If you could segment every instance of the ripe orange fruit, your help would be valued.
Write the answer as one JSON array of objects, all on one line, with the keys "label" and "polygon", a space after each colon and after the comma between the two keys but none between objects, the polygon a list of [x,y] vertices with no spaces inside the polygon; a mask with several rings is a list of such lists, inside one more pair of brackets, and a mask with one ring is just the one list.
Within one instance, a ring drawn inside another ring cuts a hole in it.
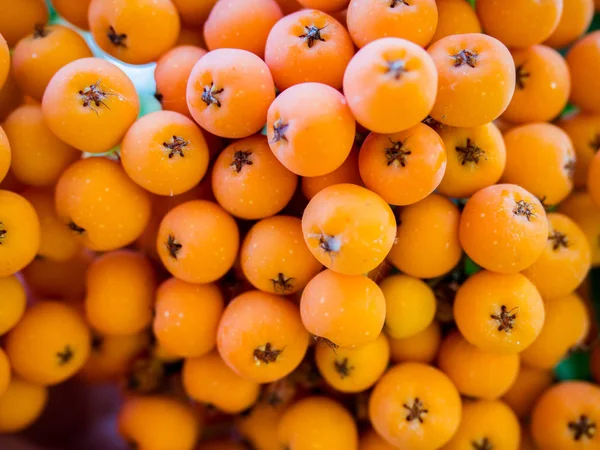
[{"label": "ripe orange fruit", "polygon": [[518,353],[495,353],[482,350],[468,342],[459,332],[455,331],[445,337],[440,348],[438,358],[438,364],[440,368],[453,382],[460,393],[466,396],[490,400],[497,399],[507,392],[514,382],[519,372],[520,361]]},{"label": "ripe orange fruit", "polygon": [[265,450],[280,450],[280,447],[277,436],[277,425],[281,416],[282,408],[280,405],[271,405],[268,403],[259,402],[252,407],[247,414],[239,415],[236,419],[236,430],[246,442],[258,449]]},{"label": "ripe orange fruit", "polygon": [[130,178],[143,188],[155,194],[172,196],[188,191],[198,184],[207,171],[209,156],[208,147],[201,131],[194,122],[181,114],[170,111],[157,111],[141,118],[132,125],[127,132],[121,144],[120,151],[120,157],[123,168]]},{"label": "ripe orange fruit", "polygon": [[201,27],[205,22],[208,17],[210,12],[215,4],[217,0],[172,0],[173,4],[175,5],[183,23],[195,27]]},{"label": "ripe orange fruit", "polygon": [[548,225],[545,211],[539,200],[533,195],[521,187],[513,184],[498,184],[481,189],[470,198],[463,209],[459,229],[459,238],[464,250],[476,263],[489,270],[504,273],[515,273],[529,267],[542,253],[546,245],[548,234]]},{"label": "ripe orange fruit", "polygon": [[441,340],[441,329],[438,321],[433,321],[429,326],[420,332],[409,337],[399,339],[389,338],[390,350],[390,358],[393,363],[411,362],[418,362],[428,364],[433,362],[437,355]]},{"label": "ripe orange fruit", "polygon": [[547,300],[567,295],[575,290],[583,281],[591,267],[591,253],[589,244],[585,235],[576,223],[565,215],[557,213],[548,213],[549,234],[546,247],[540,257],[529,267],[522,272],[526,276],[535,284],[542,297]]},{"label": "ripe orange fruit", "polygon": [[218,136],[230,138],[240,138],[249,136],[261,130],[265,123],[269,106],[275,98],[275,89],[272,77],[266,64],[257,56],[245,50],[233,49],[218,49],[210,52],[201,58],[194,66],[189,77],[186,94],[187,104],[193,118],[201,127]]},{"label": "ripe orange fruit", "polygon": [[506,404],[497,400],[482,400],[474,401],[464,400],[463,402],[461,422],[455,435],[442,449],[447,450],[478,449],[518,449],[519,445],[521,432],[520,425],[516,416]]},{"label": "ripe orange fruit", "polygon": [[329,398],[312,396],[302,399],[285,410],[278,425],[278,436],[280,445],[291,450],[298,450],[310,448],[325,448],[329,450],[358,450],[358,433],[356,424],[348,411],[337,402]]},{"label": "ripe orange fruit", "polygon": [[71,146],[57,138],[45,123],[41,107],[37,105],[22,105],[14,110],[6,119],[3,126],[10,143],[11,159],[11,171],[18,180],[30,186],[50,186],[54,184],[68,166],[80,158],[81,153]]},{"label": "ripe orange fruit", "polygon": [[438,23],[430,43],[432,43],[444,37],[458,34],[477,33],[481,33],[481,26],[478,18],[472,6],[466,0],[436,0],[436,5],[438,13]]},{"label": "ripe orange fruit", "polygon": [[571,87],[571,80],[568,67],[563,57],[556,51],[549,47],[542,45],[535,45],[522,49],[512,49],[512,54],[516,69],[516,85],[513,97],[501,118],[514,123],[525,123],[550,121],[559,115],[567,103]]},{"label": "ripe orange fruit", "polygon": [[592,200],[591,196],[586,191],[577,191],[573,193],[559,205],[558,211],[573,219],[586,236],[591,250],[591,259],[593,268],[600,265],[600,209]]},{"label": "ripe orange fruit", "polygon": [[87,273],[87,294],[85,298],[85,310],[87,319],[91,326],[102,334],[109,335],[130,335],[138,333],[150,324],[152,320],[155,284],[155,275],[148,259],[143,254],[128,250],[122,250],[103,254],[92,262]]},{"label": "ripe orange fruit", "polygon": [[543,369],[533,368],[521,364],[517,377],[509,390],[503,395],[502,399],[514,412],[520,419],[524,419],[528,417],[534,405],[538,399],[553,383],[553,375],[551,371]]},{"label": "ripe orange fruit", "polygon": [[59,25],[52,25],[36,24],[31,34],[21,39],[14,49],[12,60],[12,68],[15,79],[21,90],[26,94],[40,101],[49,82],[55,73],[65,65],[79,59],[92,57],[92,53],[85,41],[77,32],[65,26]]},{"label": "ripe orange fruit", "polygon": [[260,391],[260,385],[256,382],[242,378],[226,365],[217,352],[214,351],[199,357],[186,359],[183,366],[182,375],[183,386],[187,394],[196,401],[211,405],[228,414],[237,414],[251,407],[257,401]]},{"label": "ripe orange fruit", "polygon": [[521,353],[522,362],[534,368],[552,369],[567,353],[570,349],[582,343],[587,336],[590,326],[590,319],[587,309],[583,300],[575,294],[553,299],[545,303],[546,317],[540,333],[530,346]]},{"label": "ripe orange fruit", "polygon": [[600,114],[590,114],[582,112],[578,112],[561,118],[557,123],[568,135],[571,140],[575,153],[575,157],[574,184],[576,188],[582,188],[586,186],[589,166],[591,161],[600,148]]},{"label": "ripe orange fruit", "polygon": [[435,194],[431,194],[419,202],[400,208],[398,212],[399,224],[394,244],[388,256],[388,260],[403,273],[418,278],[434,278],[450,272],[460,260],[462,251],[458,237],[458,230],[460,218],[460,213],[458,209],[450,200]]},{"label": "ripe orange fruit", "polygon": [[325,84],[337,89],[341,88],[345,69],[354,53],[354,47],[351,39],[347,31],[342,24],[326,13],[312,9],[306,9],[287,15],[278,21],[271,29],[266,42],[264,58],[272,74],[276,86],[282,91],[296,84],[308,82],[316,82]]},{"label": "ripe orange fruit", "polygon": [[9,141],[7,136],[2,127],[0,127],[0,184],[4,179],[8,172],[11,165],[12,154]]},{"label": "ripe orange fruit", "polygon": [[38,385],[22,379],[14,374],[7,389],[0,397],[0,433],[16,433],[23,430],[31,425],[41,414],[46,405],[48,398],[48,389],[44,386]]},{"label": "ripe orange fruit", "polygon": [[47,125],[56,136],[68,144],[82,151],[94,153],[107,152],[119,143],[127,130],[136,119],[139,112],[139,100],[132,82],[123,71],[110,62],[97,58],[84,58],[72,62],[59,69],[49,82],[42,100],[42,111]]},{"label": "ripe orange fruit", "polygon": [[32,31],[36,24],[45,24],[48,20],[49,15],[46,3],[42,0],[24,0],[16,3],[11,0],[2,0],[0,3],[0,9],[3,13],[0,19],[0,32],[6,40],[10,48],[14,47],[20,39]]},{"label": "ripe orange fruit", "polygon": [[17,85],[13,76],[9,73],[3,86],[0,87],[0,120],[4,120],[8,115],[24,101],[24,97]]},{"label": "ripe orange fruit", "polygon": [[40,227],[41,235],[40,246],[37,252],[38,258],[47,258],[56,261],[67,261],[75,257],[80,250],[81,246],[75,234],[64,225],[57,215],[55,209],[53,192],[49,189],[37,188],[29,188],[22,192],[23,197],[33,206],[40,222]]},{"label": "ripe orange fruit", "polygon": [[587,183],[588,192],[591,198],[595,205],[600,207],[600,180],[598,177],[600,173],[600,153],[596,153],[593,159],[591,160],[590,165],[588,172],[588,176]]},{"label": "ripe orange fruit", "polygon": [[600,52],[599,48],[600,36],[600,30],[588,34],[579,40],[572,46],[567,54],[566,59],[569,69],[571,77],[572,87],[570,97],[570,101],[583,110],[596,113],[600,113],[600,80],[593,75],[600,69]]},{"label": "ripe orange fruit", "polygon": [[56,210],[63,223],[76,234],[86,247],[98,251],[105,251],[117,249],[133,242],[141,235],[150,218],[151,206],[149,194],[131,180],[126,174],[119,163],[102,157],[95,157],[77,161],[65,170],[58,181],[55,192]]},{"label": "ripe orange fruit", "polygon": [[287,169],[301,176],[320,176],[325,175],[339,168],[347,158],[353,146],[355,135],[355,121],[343,95],[332,87],[319,83],[301,83],[287,89],[278,96],[269,108],[267,119],[267,135],[270,147],[277,158]]},{"label": "ripe orange fruit", "polygon": [[60,16],[72,24],[84,30],[89,30],[88,15],[88,11],[91,0],[81,0],[74,2],[71,0],[52,0],[52,5],[56,11],[60,14]]},{"label": "ripe orange fruit", "polygon": [[438,92],[430,116],[443,124],[458,127],[474,127],[484,125],[499,117],[510,103],[515,87],[515,70],[513,60],[507,48],[499,41],[483,34],[472,33],[449,36],[440,39],[427,49],[438,71]]},{"label": "ripe orange fruit", "polygon": [[0,304],[0,336],[4,334],[14,327],[20,320],[25,312],[26,304],[26,293],[24,287],[21,282],[15,275],[5,277],[0,277],[0,297],[4,300]]},{"label": "ripe orange fruit", "polygon": [[233,266],[239,247],[239,232],[236,222],[228,213],[215,203],[203,200],[196,200],[183,203],[170,210],[164,217],[160,225],[156,242],[158,254],[166,269],[174,276],[184,281],[192,283],[207,283],[215,281],[220,278]]},{"label": "ripe orange fruit", "polygon": [[598,448],[600,438],[597,432],[597,427],[600,420],[600,388],[590,383],[579,381],[566,381],[553,386],[544,393],[534,407],[531,420],[531,432],[536,445],[541,449],[556,449],[567,450],[585,448]]},{"label": "ripe orange fruit", "polygon": [[180,28],[179,16],[175,7],[170,0],[92,0],[89,7],[88,16],[90,30],[95,41],[101,49],[116,58],[130,64],[145,64],[155,61],[163,54],[175,45]]},{"label": "ripe orange fruit", "polygon": [[317,275],[308,283],[303,292],[300,303],[300,311],[305,328],[314,335],[320,338],[324,338],[332,347],[353,348],[365,345],[376,340],[383,327],[386,314],[386,302],[382,291],[370,278],[360,275],[343,275],[330,270],[325,270]]},{"label": "ripe orange fruit", "polygon": [[413,127],[401,132],[388,135],[370,133],[361,147],[359,157],[359,168],[361,177],[366,187],[379,195],[387,202],[394,205],[410,205],[423,199],[433,192],[440,183],[445,172],[447,159],[443,141],[435,131],[426,125],[419,123]]},{"label": "ripe orange fruit", "polygon": [[415,43],[422,47],[426,47],[434,35],[438,22],[438,12],[435,0],[413,0],[409,3],[403,0],[378,1],[374,0],[351,0],[348,6],[347,19],[347,26],[354,43],[360,48],[378,39],[389,37],[402,38]]},{"label": "ripe orange fruit", "polygon": [[594,15],[594,0],[577,0],[563,1],[563,8],[561,16],[557,26],[544,43],[558,49],[563,48],[574,41],[586,32],[590,25]]},{"label": "ripe orange fruit", "polygon": [[305,241],[313,255],[325,266],[339,273],[351,275],[363,274],[377,267],[385,258],[392,247],[396,231],[396,222],[392,211],[387,203],[376,194],[362,187],[350,184],[340,184],[325,188],[312,198],[305,210],[302,219],[302,227]]},{"label": "ripe orange fruit", "polygon": [[[565,198],[573,188],[573,176],[575,168],[575,154],[572,143],[567,134],[557,126],[547,123],[535,123],[512,128],[504,134],[507,156],[505,171],[502,176],[502,181],[519,185],[534,195],[546,205],[556,205]],[[543,175],[539,170],[540,165],[544,167]]]},{"label": "ripe orange fruit", "polygon": [[500,274],[487,271],[481,271],[470,277],[457,291],[454,306],[454,316],[458,327],[463,336],[472,344],[486,351],[515,353],[523,351],[536,339],[541,332],[545,317],[545,308],[541,296],[533,284],[522,274]]},{"label": "ripe orange fruit", "polygon": [[250,291],[237,296],[225,309],[218,328],[217,341],[218,350],[225,363],[242,377],[261,383],[276,381],[291,373],[301,362],[308,346],[309,336],[302,324],[299,311],[293,303],[278,296],[259,291]]},{"label": "ripe orange fruit", "polygon": [[508,47],[524,48],[545,41],[554,31],[558,25],[563,11],[563,0],[516,0],[509,4],[498,2],[494,0],[479,0],[476,4],[476,11],[484,32],[500,40]]},{"label": "ripe orange fruit", "polygon": [[5,352],[0,347],[0,399],[7,389],[10,383],[11,379],[11,375],[10,362]]},{"label": "ripe orange fruit", "polygon": [[10,51],[7,42],[0,32],[0,89],[2,88],[9,74],[11,62],[10,59]]},{"label": "ripe orange fruit", "polygon": [[458,391],[447,376],[434,367],[417,363],[404,363],[393,367],[382,376],[373,389],[369,402],[369,417],[374,428],[387,442],[400,448],[408,448],[416,450],[440,448],[450,440],[459,426],[461,414],[461,403]]},{"label": "ripe orange fruit", "polygon": [[433,107],[436,97],[438,78],[433,59],[418,45],[407,40],[396,38],[382,38],[363,47],[351,60],[344,75],[343,90],[349,106],[357,121],[366,128],[374,132],[387,134],[394,133],[409,129],[425,119]]},{"label": "ripe orange fruit", "polygon": [[80,314],[71,307],[63,303],[46,301],[29,307],[20,321],[7,335],[6,346],[6,351],[15,374],[30,382],[46,385],[52,385],[57,384],[73,376],[85,364],[90,352],[91,338],[89,330]]},{"label": "ripe orange fruit", "polygon": [[361,434],[359,445],[359,450],[394,450],[398,447],[393,446],[386,441],[376,432],[372,429],[368,429],[367,431]]},{"label": "ripe orange fruit", "polygon": [[267,138],[261,135],[255,135],[237,141],[231,144],[220,153],[213,166],[212,175],[212,190],[218,203],[228,212],[236,217],[248,220],[260,219],[274,215],[283,209],[291,199],[296,189],[297,183],[297,176],[281,164],[270,150]]},{"label": "ripe orange fruit", "polygon": [[207,353],[215,347],[218,324],[224,308],[224,299],[217,286],[213,284],[191,284],[174,278],[170,278],[161,284],[156,292],[155,312],[153,323],[153,331],[161,347],[169,352],[182,357],[198,357]]},{"label": "ripe orange fruit", "polygon": [[364,391],[376,383],[386,369],[389,361],[390,349],[387,337],[382,332],[376,340],[364,345],[351,349],[338,348],[334,349],[325,342],[319,342],[316,347],[315,354],[315,361],[321,375],[330,386],[342,392],[353,393]]},{"label": "ripe orange fruit", "polygon": [[126,398],[119,412],[118,419],[118,428],[121,435],[125,440],[141,448],[155,449],[172,447],[182,450],[193,450],[199,437],[200,427],[198,419],[192,407],[171,397],[155,395],[151,396],[134,396]]},{"label": "ripe orange fruit", "polygon": [[326,187],[337,184],[349,183],[350,184],[363,185],[358,166],[358,149],[353,149],[341,166],[332,172],[325,175],[312,177],[301,177],[301,189],[306,199],[310,200],[319,192]]},{"label": "ripe orange fruit", "polygon": [[307,248],[303,238],[300,219],[288,216],[273,216],[257,222],[250,230],[243,241],[240,252],[241,267],[245,276],[254,287],[263,291],[283,295],[291,294],[301,291],[312,278],[323,268]]},{"label": "ripe orange fruit", "polygon": [[204,37],[209,50],[221,48],[235,48],[249,51],[262,58],[264,57],[265,47],[269,33],[277,21],[284,17],[281,9],[275,0],[219,0],[212,9],[203,27]]},{"label": "ripe orange fruit", "polygon": [[0,203],[3,207],[0,211],[0,277],[9,276],[21,270],[31,262],[39,250],[41,236],[39,219],[32,205],[23,197],[10,191],[0,190]]}]

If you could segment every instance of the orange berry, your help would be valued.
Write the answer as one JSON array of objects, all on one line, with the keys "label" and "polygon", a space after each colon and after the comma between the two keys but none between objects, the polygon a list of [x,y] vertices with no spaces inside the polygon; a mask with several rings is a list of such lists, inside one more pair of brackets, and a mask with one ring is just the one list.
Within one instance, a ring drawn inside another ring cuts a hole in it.
[{"label": "orange berry", "polygon": [[97,58],[84,58],[72,62],[59,69],[49,82],[42,100],[42,111],[47,125],[56,136],[68,144],[82,151],[94,153],[107,152],[119,143],[130,126],[136,119],[140,108],[138,97],[132,82],[123,71],[110,62]]},{"label": "orange berry", "polygon": [[390,352],[390,358],[393,363],[411,362],[418,362],[428,364],[433,362],[436,357],[441,341],[441,329],[438,321],[433,321],[428,327],[416,334],[409,337],[399,339],[389,338]]},{"label": "orange berry", "polygon": [[129,64],[145,64],[155,61],[163,54],[175,45],[180,28],[179,16],[175,7],[170,0],[92,0],[89,7],[88,18],[91,33],[99,47],[110,55]]},{"label": "orange berry", "polygon": [[325,397],[312,396],[302,399],[285,410],[278,425],[278,435],[281,446],[293,450],[299,450],[311,448],[322,448],[330,450],[358,450],[358,433],[356,424],[350,413],[337,402]]},{"label": "orange berry", "polygon": [[332,87],[318,83],[301,83],[287,89],[278,96],[269,108],[267,119],[267,135],[270,147],[277,158],[287,169],[301,176],[319,176],[327,174],[339,168],[347,158],[353,146],[355,135],[355,121],[343,95]]},{"label": "orange berry", "polygon": [[24,101],[24,97],[17,85],[13,75],[9,73],[3,86],[0,87],[0,121],[4,121],[6,117]]},{"label": "orange berry", "polygon": [[586,186],[589,166],[594,156],[600,149],[600,114],[590,114],[582,112],[578,112],[562,118],[557,123],[568,135],[573,145],[575,153],[575,161],[574,182],[575,188],[582,188]]},{"label": "orange berry", "polygon": [[432,43],[445,37],[458,34],[477,33],[481,33],[481,26],[478,18],[472,6],[465,0],[436,0],[436,5],[438,12],[438,23],[430,43]]},{"label": "orange berry", "polygon": [[598,439],[597,427],[600,420],[600,388],[590,383],[579,381],[567,381],[558,384],[547,390],[537,402],[532,414],[531,423],[531,432],[537,448],[550,450],[557,449],[566,450],[586,448],[593,449],[598,448]]},{"label": "orange berry", "polygon": [[312,177],[302,177],[301,182],[301,189],[306,199],[310,200],[320,191],[329,186],[346,183],[359,185],[363,185],[358,166],[358,151],[353,149],[348,156],[342,165],[332,172],[324,175]]},{"label": "orange berry", "polygon": [[30,186],[49,186],[55,183],[67,167],[78,159],[82,155],[76,149],[57,138],[45,123],[41,107],[37,105],[23,105],[14,110],[6,119],[3,125],[11,146],[11,169],[17,179]]},{"label": "orange berry", "polygon": [[361,392],[371,387],[379,379],[386,369],[389,361],[390,349],[387,337],[382,332],[376,340],[364,345],[351,349],[338,348],[334,349],[325,342],[319,342],[316,347],[315,354],[315,361],[321,375],[330,386],[339,391],[349,393]]},{"label": "orange berry", "polygon": [[0,190],[0,204],[3,208],[0,212],[0,277],[5,277],[13,274],[21,270],[33,260],[39,249],[41,236],[39,219],[32,205],[23,197],[10,191]]},{"label": "orange berry", "polygon": [[550,299],[567,295],[574,291],[583,281],[591,267],[591,251],[586,236],[576,223],[565,215],[557,213],[548,213],[549,232],[548,241],[543,252],[536,262],[522,272],[526,276],[533,282],[544,299]]},{"label": "orange berry", "polygon": [[308,283],[303,292],[300,303],[300,311],[305,328],[314,335],[320,338],[324,338],[332,347],[355,348],[372,342],[377,339],[383,327],[386,314],[386,301],[382,291],[370,278],[360,275],[343,275],[330,270],[325,270],[317,275]]},{"label": "orange berry", "polygon": [[6,392],[9,386],[11,379],[10,362],[5,352],[0,347],[0,403],[1,401],[2,395]]},{"label": "orange berry", "polygon": [[582,343],[587,336],[590,326],[590,320],[587,309],[582,299],[574,293],[560,298],[555,298],[545,304],[546,315],[543,327],[539,335],[528,348],[521,353],[523,363],[535,368],[552,369],[567,353],[570,349]]},{"label": "orange berry", "polygon": [[254,287],[263,291],[282,295],[295,293],[301,291],[312,278],[321,270],[322,266],[307,248],[303,238],[300,219],[288,216],[274,216],[260,221],[253,226],[245,237],[240,250],[241,267],[247,279]]},{"label": "orange berry", "polygon": [[102,157],[94,157],[77,161],[65,170],[58,181],[55,192],[56,210],[62,221],[72,232],[76,233],[85,246],[95,251],[107,251],[117,249],[133,242],[142,234],[150,218],[151,206],[149,194],[131,180],[126,174],[119,163]]},{"label": "orange berry", "polygon": [[71,377],[84,366],[90,352],[91,338],[89,330],[82,317],[77,311],[63,303],[45,301],[29,307],[20,321],[7,335],[6,350],[14,373],[28,381],[44,385],[52,385],[57,384]]},{"label": "orange berry", "polygon": [[249,442],[254,448],[262,450],[281,450],[277,437],[277,425],[281,416],[281,410],[277,406],[273,406],[267,403],[258,403],[251,408],[248,414],[240,415],[236,418],[236,429],[245,441]]},{"label": "orange berry", "polygon": [[600,153],[596,153],[593,159],[591,160],[588,172],[587,188],[590,196],[592,200],[596,206],[600,207]]},{"label": "orange berry", "polygon": [[52,0],[52,5],[62,18],[66,19],[67,21],[81,29],[85,30],[89,30],[88,15],[88,11],[91,0],[81,0],[74,2],[71,0]]},{"label": "orange berry", "polygon": [[388,203],[395,205],[410,205],[422,200],[434,191],[440,183],[445,172],[447,159],[443,141],[435,131],[426,125],[419,123],[413,127],[401,132],[389,135],[370,133],[361,147],[359,157],[359,168],[361,177],[366,187],[379,195]]},{"label": "orange berry", "polygon": [[594,0],[563,0],[563,9],[557,26],[544,43],[555,48],[563,48],[577,39],[587,31],[592,21],[594,13]]},{"label": "orange berry", "polygon": [[130,178],[143,188],[155,194],[172,196],[188,191],[198,184],[205,174],[208,167],[209,154],[206,142],[201,131],[194,122],[181,114],[169,111],[159,111],[149,114],[136,121],[128,130],[121,144],[120,157],[124,170]]},{"label": "orange berry", "polygon": [[438,12],[435,0],[413,0],[409,3],[403,0],[378,1],[374,0],[351,0],[348,6],[347,21],[350,34],[354,42],[358,47],[362,47],[378,39],[389,37],[402,38],[415,43],[422,47],[426,47],[434,35],[438,21]]},{"label": "orange berry", "polygon": [[502,399],[514,412],[520,419],[524,419],[528,417],[538,399],[553,383],[553,376],[551,372],[545,369],[531,368],[525,365],[521,364],[517,377],[509,390],[503,395]]},{"label": "orange berry", "polygon": [[345,69],[354,54],[354,47],[349,34],[342,24],[326,13],[312,9],[305,9],[288,15],[279,20],[271,29],[266,42],[264,58],[272,74],[276,86],[282,91],[296,84],[308,82],[316,82],[325,84],[337,89],[341,88]]},{"label": "orange berry", "polygon": [[600,209],[592,200],[591,196],[586,191],[578,191],[573,193],[559,205],[558,212],[562,213],[573,219],[586,236],[591,250],[591,260],[593,268],[600,265]]},{"label": "orange berry", "polygon": [[119,412],[118,419],[118,426],[120,434],[126,441],[134,444],[138,447],[146,449],[175,448],[179,450],[190,450],[194,449],[199,436],[200,426],[198,420],[192,407],[171,397],[153,395],[155,396],[139,396],[126,398]]},{"label": "orange berry", "polygon": [[458,230],[460,218],[460,213],[458,209],[450,200],[435,194],[431,194],[419,202],[400,208],[398,213],[399,221],[395,242],[388,256],[388,260],[403,273],[417,278],[434,278],[450,272],[460,260],[462,251],[458,237]]},{"label": "orange berry", "polygon": [[497,399],[507,392],[514,382],[518,374],[520,363],[518,353],[494,353],[482,350],[471,344],[457,332],[453,332],[444,339],[439,350],[438,363],[440,368],[453,382],[460,393],[467,396],[490,400]]},{"label": "orange berry", "polygon": [[436,300],[432,289],[425,283],[419,279],[404,275],[397,274],[389,276],[380,283],[381,290],[385,298],[386,308],[385,326],[386,332],[393,338],[399,339],[413,336],[426,329],[434,319],[436,308]]},{"label": "orange berry", "polygon": [[[547,205],[554,205],[560,202],[569,194],[573,187],[573,175],[575,167],[575,153],[571,142],[567,134],[557,126],[546,123],[535,123],[513,128],[504,134],[507,156],[506,167],[502,178],[503,182],[516,184],[526,189]],[[540,165],[544,167],[543,175],[539,170]]]},{"label": "orange berry", "polygon": [[186,95],[188,107],[193,118],[201,127],[218,136],[230,138],[240,138],[249,136],[261,130],[265,123],[269,106],[275,98],[275,87],[268,67],[259,57],[245,50],[233,49],[218,49],[210,52],[201,58],[194,66],[188,80]]},{"label": "orange berry", "polygon": [[[438,78],[432,58],[418,45],[406,40],[397,38],[382,38],[362,48],[351,60],[344,75],[343,89],[349,106],[357,121],[366,128],[377,133],[396,133],[411,128],[426,118],[434,104],[436,97]],[[384,1],[380,5],[387,5]]]},{"label": "orange berry", "polygon": [[54,205],[54,196],[52,190],[37,188],[29,188],[21,194],[32,205],[35,210],[40,222],[41,239],[39,248],[37,252],[37,256],[43,258],[48,258],[55,261],[67,261],[75,257],[80,250],[81,246],[72,231],[65,227],[63,222],[57,216]]},{"label": "orange berry", "polygon": [[393,367],[382,376],[373,389],[369,403],[369,416],[374,429],[389,443],[400,448],[408,448],[416,450],[439,448],[449,441],[459,426],[461,414],[461,401],[458,391],[447,376],[434,367],[418,363],[404,363]]},{"label": "orange berry", "polygon": [[2,17],[0,17],[0,32],[6,40],[10,48],[14,47],[21,38],[31,32],[36,24],[45,24],[48,20],[48,9],[44,0],[25,0],[14,3],[12,0],[2,0],[0,3],[0,9],[2,12]]},{"label": "orange berry", "polygon": [[499,274],[487,271],[481,271],[470,277],[457,291],[454,306],[454,315],[458,328],[468,342],[486,351],[518,353],[531,345],[541,332],[545,317],[543,300],[535,287],[523,274]]},{"label": "orange berry", "polygon": [[7,136],[2,127],[0,125],[0,183],[2,182],[8,173],[11,163],[12,155],[9,141]]},{"label": "orange berry", "polygon": [[549,47],[542,45],[535,45],[527,48],[511,50],[516,70],[516,85],[513,97],[501,118],[514,123],[524,123],[550,121],[559,115],[567,103],[571,86],[569,70],[563,57],[556,51]]},{"label": "orange berry", "polygon": [[359,450],[395,450],[398,448],[390,444],[377,434],[373,429],[369,429],[369,430],[362,434],[360,438],[359,446]]},{"label": "orange berry", "polygon": [[207,283],[215,281],[220,278],[233,266],[239,247],[239,232],[235,220],[224,210],[218,205],[212,202],[203,200],[187,201],[175,207],[165,215],[160,225],[156,243],[159,256],[167,270],[174,276],[190,283]]},{"label": "orange berry", "polygon": [[315,195],[306,208],[302,218],[302,227],[305,241],[313,255],[325,266],[339,273],[350,275],[363,274],[377,267],[385,258],[392,247],[396,231],[396,222],[392,211],[388,204],[376,194],[362,187],[350,184],[341,184],[325,188]]},{"label": "orange berry", "polygon": [[505,403],[495,400],[483,400],[473,401],[465,400],[463,402],[461,422],[455,435],[442,449],[447,450],[478,449],[517,449],[519,446],[521,430],[517,417]]},{"label": "orange berry", "polygon": [[470,198],[463,209],[459,229],[459,236],[463,249],[476,263],[489,270],[504,273],[515,273],[529,267],[541,254],[546,246],[548,234],[548,225],[544,208],[538,199],[520,186],[509,184],[498,184],[481,189]]},{"label": "orange berry", "polygon": [[186,359],[183,366],[182,377],[183,386],[187,394],[196,401],[211,405],[228,414],[237,414],[251,407],[257,401],[260,391],[260,385],[256,382],[245,379],[236,374],[231,368],[226,365],[217,352],[213,351],[197,358],[190,358]]},{"label": "orange berry", "polygon": [[12,69],[17,83],[23,92],[37,100],[41,100],[47,85],[56,72],[67,64],[78,59],[92,57],[92,53],[85,41],[77,32],[70,28],[62,25],[51,25],[37,24],[31,34],[21,39],[14,49],[12,60]]},{"label": "orange berry", "polygon": [[10,56],[10,51],[7,42],[0,32],[0,89],[2,88],[9,74],[10,70],[11,63]]},{"label": "orange berry", "polygon": [[219,155],[214,164],[212,172],[212,189],[218,203],[228,212],[236,217],[249,220],[261,219],[276,214],[286,206],[294,194],[297,184],[297,176],[281,164],[271,151],[266,137],[261,135],[256,135],[236,141],[225,148]]},{"label": "orange berry", "polygon": [[25,290],[20,280],[15,275],[0,278],[0,296],[3,300],[0,304],[0,336],[4,334],[14,327],[20,320],[25,312],[26,304],[26,295]]},{"label": "orange berry", "polygon": [[309,337],[303,326],[297,307],[289,301],[278,296],[259,291],[249,291],[238,296],[228,304],[223,314],[218,328],[217,345],[219,352],[226,364],[242,377],[261,383],[276,381],[291,373],[301,362],[307,350]]},{"label": "orange berry", "polygon": [[148,259],[142,254],[127,250],[122,250],[104,254],[96,259],[90,266],[87,273],[87,294],[85,298],[85,309],[87,319],[92,327],[101,333],[107,335],[129,335],[138,333],[152,322],[152,310],[154,301],[155,275]]},{"label": "orange berry", "polygon": [[156,98],[159,99],[163,109],[177,112],[186,116],[191,117],[186,98],[187,83],[192,70],[197,61],[207,53],[204,49],[191,45],[180,45],[170,50],[161,57],[157,62],[154,77],[156,84]]},{"label": "orange berry", "polygon": [[41,414],[46,405],[48,398],[48,388],[30,382],[13,375],[7,389],[0,397],[0,433],[16,433],[23,430],[31,425]]},{"label": "orange berry", "polygon": [[571,46],[566,58],[571,77],[571,87],[570,101],[583,110],[595,113],[600,113],[600,80],[595,75],[600,69],[600,30],[588,34]]},{"label": "orange berry", "polygon": [[199,27],[203,25],[208,17],[216,2],[216,0],[171,0],[176,7],[180,15],[182,22],[190,26]]},{"label": "orange berry", "polygon": [[215,347],[218,324],[224,308],[224,299],[217,286],[213,284],[191,284],[174,278],[170,278],[159,286],[156,295],[155,312],[153,326],[154,333],[163,349],[182,357],[198,357],[207,353]]},{"label": "orange berry", "polygon": [[264,57],[266,41],[270,31],[278,20],[284,16],[276,0],[224,0],[217,2],[211,11],[203,28],[204,36],[209,50],[221,48],[235,48],[249,51],[260,57]]},{"label": "orange berry", "polygon": [[476,127],[491,122],[502,114],[510,102],[515,88],[515,69],[512,57],[507,48],[499,41],[490,36],[476,33],[449,36],[440,39],[429,47],[427,51],[432,58],[438,73],[438,90],[434,105],[429,114],[437,121],[447,125],[458,127]]},{"label": "orange berry", "polygon": [[488,34],[500,40],[508,47],[524,48],[543,42],[552,34],[558,25],[563,11],[563,0],[514,0],[510,4],[488,0],[479,0],[476,4],[476,11],[484,31]]}]

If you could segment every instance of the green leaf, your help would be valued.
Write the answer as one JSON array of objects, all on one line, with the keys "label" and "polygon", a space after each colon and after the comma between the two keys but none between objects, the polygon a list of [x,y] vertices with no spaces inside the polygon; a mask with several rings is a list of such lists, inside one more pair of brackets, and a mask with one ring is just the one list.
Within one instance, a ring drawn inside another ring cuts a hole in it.
[{"label": "green leaf", "polygon": [[466,256],[465,255],[464,270],[467,276],[469,276],[474,274],[482,270],[482,268],[473,261],[470,257]]},{"label": "green leaf", "polygon": [[559,363],[554,369],[554,373],[557,379],[561,381],[570,380],[591,380],[590,363],[590,357],[589,352],[578,350],[573,352]]}]

